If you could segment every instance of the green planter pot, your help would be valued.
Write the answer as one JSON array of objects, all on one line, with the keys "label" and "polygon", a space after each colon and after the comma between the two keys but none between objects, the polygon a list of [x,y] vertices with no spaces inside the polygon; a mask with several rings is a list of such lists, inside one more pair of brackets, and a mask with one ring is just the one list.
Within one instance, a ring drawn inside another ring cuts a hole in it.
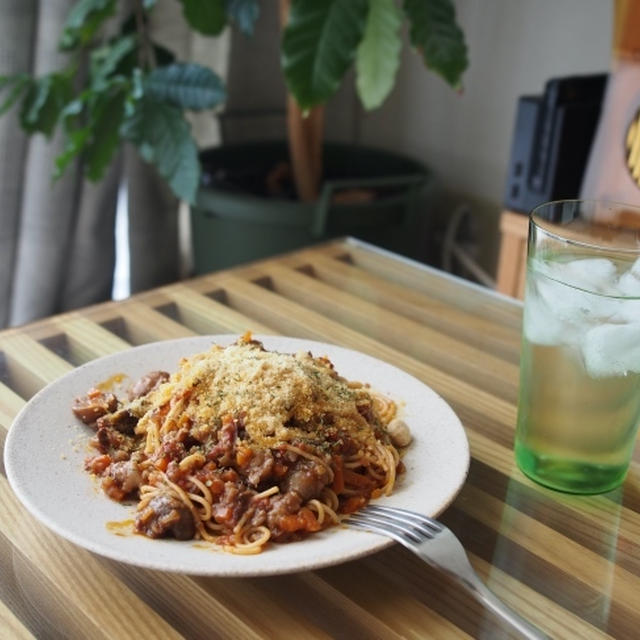
[{"label": "green planter pot", "polygon": [[[191,209],[192,234],[195,272],[199,274],[289,251],[335,237],[350,235],[401,253],[410,254],[413,230],[416,224],[418,195],[430,178],[429,172],[420,164],[410,159],[384,151],[340,144],[327,144],[324,150],[325,179],[319,199],[313,203],[304,203],[291,199],[267,197],[235,189],[230,185],[201,187],[196,204]],[[203,152],[201,158],[205,176],[221,183],[220,175],[239,175],[249,165],[255,173],[264,175],[278,163],[289,159],[286,143],[265,142],[221,147]],[[332,203],[334,194],[341,189],[374,189],[378,196],[373,201],[344,204]]]}]

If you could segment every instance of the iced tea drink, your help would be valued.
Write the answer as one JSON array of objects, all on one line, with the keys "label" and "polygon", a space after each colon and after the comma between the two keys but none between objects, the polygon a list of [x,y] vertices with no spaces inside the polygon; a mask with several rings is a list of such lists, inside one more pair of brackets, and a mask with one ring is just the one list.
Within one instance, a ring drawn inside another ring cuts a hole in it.
[{"label": "iced tea drink", "polygon": [[530,223],[515,455],[519,467],[533,479],[552,488],[575,493],[600,493],[616,487],[624,480],[634,446],[640,420],[640,211],[621,205],[592,202],[566,201],[544,205],[533,212]]}]

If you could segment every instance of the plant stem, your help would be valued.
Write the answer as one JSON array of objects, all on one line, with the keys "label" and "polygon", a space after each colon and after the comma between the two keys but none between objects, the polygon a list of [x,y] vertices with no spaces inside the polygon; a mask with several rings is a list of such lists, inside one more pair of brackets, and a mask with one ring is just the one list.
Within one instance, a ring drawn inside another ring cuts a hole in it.
[{"label": "plant stem", "polygon": [[287,125],[289,140],[289,146],[294,178],[298,195],[302,201],[315,201],[319,194],[322,171],[322,148],[324,125],[324,106],[318,106],[311,109],[307,114],[303,114],[293,96],[288,95],[287,102]]},{"label": "plant stem", "polygon": [[136,27],[140,40],[140,45],[138,49],[138,66],[142,69],[146,67],[153,70],[156,66],[155,54],[149,34],[148,24],[146,19],[142,0],[134,0],[134,8],[136,23]]},{"label": "plant stem", "polygon": [[[322,174],[322,147],[324,131],[324,106],[316,106],[304,114],[291,94],[287,93],[287,125],[289,149],[291,164],[298,197],[303,201],[315,201],[318,197]],[[284,29],[288,21],[290,5],[290,0],[280,0],[280,16],[281,28]]]}]

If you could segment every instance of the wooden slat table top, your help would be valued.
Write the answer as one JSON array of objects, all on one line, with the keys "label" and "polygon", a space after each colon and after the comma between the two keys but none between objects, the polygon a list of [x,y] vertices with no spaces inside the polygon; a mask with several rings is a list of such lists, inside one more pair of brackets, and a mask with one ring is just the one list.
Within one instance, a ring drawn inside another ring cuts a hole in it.
[{"label": "wooden slat table top", "polygon": [[[640,621],[640,460],[637,451],[624,486],[607,495],[582,497],[557,493],[533,484],[516,467],[513,455],[522,303],[351,239],[344,239],[153,290],[121,302],[106,303],[0,332],[0,445],[4,442],[14,416],[40,388],[86,361],[142,343],[198,334],[256,332],[324,340],[362,351],[396,365],[427,383],[446,399],[462,420],[470,443],[472,459],[467,483],[441,518],[461,539],[477,572],[497,595],[555,638],[637,638]],[[15,497],[0,464],[0,638],[427,638],[512,637],[510,630],[452,582],[397,545],[367,558],[315,571],[264,578],[203,578],[139,569],[96,556],[58,537],[32,518]]]}]

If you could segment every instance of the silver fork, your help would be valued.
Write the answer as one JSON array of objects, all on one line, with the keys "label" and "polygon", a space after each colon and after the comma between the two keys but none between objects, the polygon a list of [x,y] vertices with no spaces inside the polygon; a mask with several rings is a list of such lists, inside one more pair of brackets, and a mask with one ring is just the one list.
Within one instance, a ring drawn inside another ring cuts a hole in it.
[{"label": "silver fork", "polygon": [[371,531],[392,538],[413,552],[426,562],[448,574],[470,591],[473,596],[489,609],[499,616],[526,638],[533,640],[549,639],[546,634],[518,614],[495,596],[479,578],[470,564],[464,548],[456,536],[443,524],[433,519],[408,510],[374,505],[369,505],[344,519],[343,523],[355,528]]}]

